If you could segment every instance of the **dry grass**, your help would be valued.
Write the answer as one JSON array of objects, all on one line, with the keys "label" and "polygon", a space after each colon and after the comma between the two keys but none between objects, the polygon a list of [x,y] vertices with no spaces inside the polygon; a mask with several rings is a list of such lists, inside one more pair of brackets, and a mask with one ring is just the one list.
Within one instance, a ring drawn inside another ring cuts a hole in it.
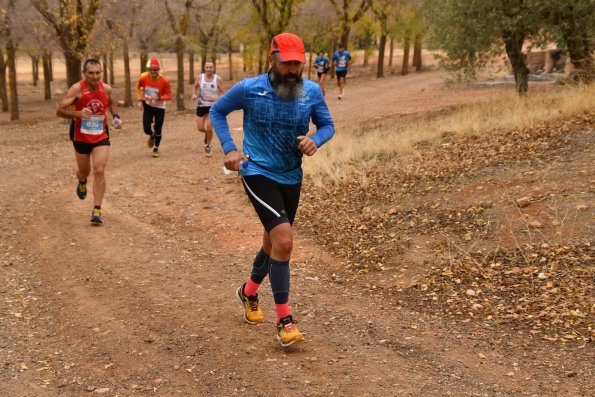
[{"label": "dry grass", "polygon": [[365,165],[369,166],[392,157],[406,158],[415,154],[415,146],[420,143],[434,143],[446,134],[457,136],[475,135],[479,137],[499,131],[530,127],[545,121],[566,118],[592,110],[595,104],[595,85],[579,87],[551,87],[546,90],[532,90],[527,97],[521,98],[514,94],[507,94],[488,101],[458,107],[438,115],[430,114],[426,117],[412,121],[394,122],[382,124],[362,134],[360,128],[354,128],[343,132],[332,140],[315,156],[304,164],[305,172],[318,184],[338,183],[351,174],[355,173]]}]

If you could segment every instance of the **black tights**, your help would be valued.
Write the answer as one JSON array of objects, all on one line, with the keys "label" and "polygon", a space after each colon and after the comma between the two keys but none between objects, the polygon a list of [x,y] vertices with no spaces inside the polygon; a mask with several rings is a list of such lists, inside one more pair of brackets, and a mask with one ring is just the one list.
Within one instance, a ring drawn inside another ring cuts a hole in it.
[{"label": "black tights", "polygon": [[[161,141],[162,135],[162,128],[164,121],[165,109],[152,107],[143,102],[144,111],[143,112],[143,127],[144,133],[150,136],[153,136],[155,140],[155,146],[158,147]],[[152,129],[151,124],[154,123],[154,132]]]}]

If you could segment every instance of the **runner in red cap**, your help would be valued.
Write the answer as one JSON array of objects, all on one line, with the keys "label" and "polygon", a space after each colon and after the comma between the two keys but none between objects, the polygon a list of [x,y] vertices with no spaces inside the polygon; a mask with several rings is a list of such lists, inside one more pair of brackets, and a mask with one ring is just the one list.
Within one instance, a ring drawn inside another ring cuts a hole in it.
[{"label": "runner in red cap", "polygon": [[270,49],[270,54],[276,55],[281,62],[297,61],[303,64],[305,63],[305,49],[302,40],[296,35],[289,33],[281,33],[273,38]]},{"label": "runner in red cap", "polygon": [[164,122],[165,110],[165,101],[171,100],[172,96],[170,84],[166,77],[160,74],[160,62],[156,59],[151,59],[149,63],[149,71],[142,73],[136,86],[136,90],[138,101],[138,108],[143,110],[143,129],[145,134],[149,135],[147,146],[153,150],[153,157],[159,157],[159,147],[162,136],[162,127]]},{"label": "runner in red cap", "polygon": [[[229,170],[239,170],[243,160],[240,174],[245,190],[252,203],[264,229],[262,246],[254,259],[251,274],[243,285],[237,287],[236,296],[244,307],[244,320],[251,324],[263,322],[264,318],[258,299],[258,290],[265,277],[269,277],[277,315],[277,338],[283,347],[302,342],[304,338],[291,314],[289,303],[290,283],[290,262],[293,246],[293,235],[292,226],[299,204],[303,172],[301,167],[303,155],[311,156],[334,135],[334,125],[320,88],[316,83],[302,78],[305,55],[303,41],[292,33],[283,33],[274,37],[271,44],[269,58],[271,69],[266,73],[253,78],[244,79],[216,101],[211,107],[210,117],[225,154],[224,165]],[[231,112],[240,109],[244,112],[243,120],[244,138],[242,152],[238,151],[231,137],[226,117]],[[310,120],[315,126],[317,131],[310,133]]]}]

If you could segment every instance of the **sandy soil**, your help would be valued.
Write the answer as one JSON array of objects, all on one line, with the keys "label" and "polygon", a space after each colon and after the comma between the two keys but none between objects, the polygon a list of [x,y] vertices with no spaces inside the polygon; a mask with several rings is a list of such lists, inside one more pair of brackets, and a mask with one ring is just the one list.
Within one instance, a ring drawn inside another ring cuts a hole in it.
[{"label": "sandy soil", "polygon": [[[284,350],[274,340],[274,305],[267,285],[262,289],[261,300],[267,321],[258,327],[245,324],[233,291],[245,280],[261,239],[260,225],[235,176],[223,175],[221,149],[217,147],[212,158],[205,157],[192,114],[167,111],[161,159],[152,159],[141,130],[139,110],[121,110],[126,129],[114,132],[107,173],[108,187],[104,204],[105,226],[90,227],[88,220],[93,203],[75,197],[74,154],[63,122],[52,117],[53,103],[45,103],[19,123],[0,125],[0,205],[1,210],[0,396],[272,396],[514,396],[587,396],[592,389],[593,348],[590,343],[568,351],[553,344],[530,348],[513,336],[494,344],[494,333],[485,335],[463,327],[455,333],[439,318],[388,294],[370,292],[365,281],[337,282],[342,260],[321,247],[312,236],[298,231],[292,265],[292,308],[308,341],[295,348]],[[382,79],[362,78],[349,80],[344,101],[336,100],[336,88],[329,82],[328,103],[338,127],[336,139],[341,139],[342,128],[394,116],[428,111],[449,105],[483,99],[509,89],[445,89],[441,71]],[[242,126],[239,113],[229,119],[233,129]],[[428,271],[420,267],[409,276]]]}]

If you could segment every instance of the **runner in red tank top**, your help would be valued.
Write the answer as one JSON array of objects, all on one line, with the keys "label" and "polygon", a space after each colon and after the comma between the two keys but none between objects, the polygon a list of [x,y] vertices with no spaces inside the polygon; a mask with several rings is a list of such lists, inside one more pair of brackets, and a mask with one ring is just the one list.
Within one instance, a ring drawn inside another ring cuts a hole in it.
[{"label": "runner in red tank top", "polygon": [[79,82],[81,89],[81,97],[75,104],[75,110],[80,111],[86,109],[90,110],[91,114],[88,118],[75,118],[74,133],[73,141],[77,142],[96,143],[108,139],[106,129],[107,125],[106,112],[109,105],[103,82],[99,81],[96,90],[92,90],[84,79]]},{"label": "runner in red tank top", "polygon": [[115,128],[121,128],[120,118],[116,111],[116,102],[112,100],[112,88],[108,85],[101,82],[101,75],[102,71],[100,62],[95,59],[89,59],[84,62],[83,69],[83,80],[71,86],[65,97],[61,102],[56,114],[61,118],[73,119],[70,132],[74,147],[77,164],[77,173],[78,182],[76,190],[77,195],[81,200],[85,199],[87,192],[87,180],[92,168],[93,172],[93,188],[94,206],[90,222],[97,225],[102,224],[102,217],[101,206],[106,187],[105,170],[108,158],[110,141],[106,115],[108,108],[112,115]]}]

